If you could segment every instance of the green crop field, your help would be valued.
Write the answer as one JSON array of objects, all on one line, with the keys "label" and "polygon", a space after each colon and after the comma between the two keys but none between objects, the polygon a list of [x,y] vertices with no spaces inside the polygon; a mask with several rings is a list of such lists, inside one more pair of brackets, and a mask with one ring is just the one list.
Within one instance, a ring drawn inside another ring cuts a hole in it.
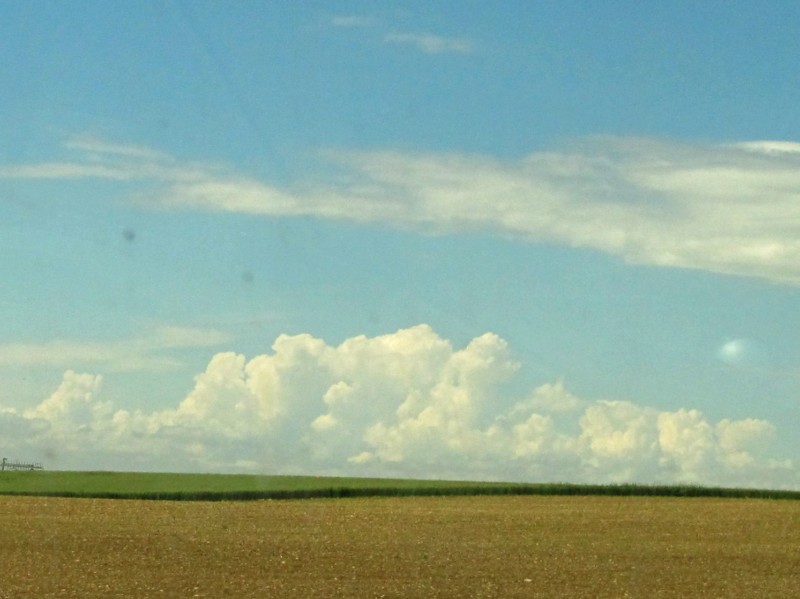
[{"label": "green crop field", "polygon": [[431,495],[611,495],[720,497],[800,499],[800,492],[783,490],[737,489],[694,486],[666,485],[605,485],[537,484],[400,479],[220,474],[39,471],[0,471],[0,495],[28,495],[97,498],[196,500],[238,500],[334,497]]},{"label": "green crop field", "polygon": [[368,495],[447,494],[485,491],[489,493],[509,492],[525,486],[500,483],[469,483],[454,481],[296,476],[277,476],[228,474],[134,473],[122,472],[12,471],[0,473],[0,495],[26,495],[109,498],[210,500],[328,497]]}]

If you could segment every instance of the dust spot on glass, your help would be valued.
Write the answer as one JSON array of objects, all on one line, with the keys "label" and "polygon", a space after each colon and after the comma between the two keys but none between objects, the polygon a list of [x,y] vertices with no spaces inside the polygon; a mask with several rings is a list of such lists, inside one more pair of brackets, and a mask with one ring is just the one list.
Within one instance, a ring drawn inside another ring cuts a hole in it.
[{"label": "dust spot on glass", "polygon": [[130,243],[134,242],[136,238],[136,231],[131,228],[124,228],[122,234],[123,238]]},{"label": "dust spot on glass", "polygon": [[243,283],[248,284],[252,283],[254,280],[254,276],[251,270],[246,270],[241,273],[241,279]]}]

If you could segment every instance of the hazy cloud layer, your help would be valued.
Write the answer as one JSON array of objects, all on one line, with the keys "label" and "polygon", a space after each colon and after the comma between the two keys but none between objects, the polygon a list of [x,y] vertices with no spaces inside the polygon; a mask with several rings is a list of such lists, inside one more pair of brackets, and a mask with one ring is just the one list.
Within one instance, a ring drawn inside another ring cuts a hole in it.
[{"label": "hazy cloud layer", "polygon": [[23,412],[0,408],[0,451],[46,459],[61,467],[253,471],[545,481],[686,482],[709,484],[800,488],[800,480],[790,460],[776,461],[768,452],[775,426],[759,419],[708,421],[699,411],[688,408],[666,413],[624,400],[589,400],[573,396],[561,381],[538,386],[525,397],[508,397],[502,390],[519,369],[504,340],[490,332],[474,339],[464,348],[455,348],[425,324],[377,337],[355,336],[334,347],[311,335],[279,336],[268,353],[250,358],[232,352],[215,354],[188,394],[172,408],[152,412],[115,408],[102,399],[102,377],[67,371],[59,388],[39,404]]},{"label": "hazy cloud layer", "polygon": [[718,145],[689,144],[634,138],[609,138],[586,141],[559,151],[534,153],[520,160],[501,160],[487,156],[448,154],[419,154],[388,151],[361,152],[331,151],[323,155],[325,178],[317,172],[291,186],[279,186],[215,166],[183,163],[149,148],[123,146],[85,137],[71,141],[68,148],[78,156],[75,161],[0,166],[0,178],[99,178],[152,183],[130,197],[143,206],[235,212],[276,217],[303,215],[386,225],[439,233],[467,230],[488,230],[537,242],[596,249],[639,264],[693,268],[722,273],[760,277],[787,284],[800,285],[800,144],[780,141],[756,141]]}]

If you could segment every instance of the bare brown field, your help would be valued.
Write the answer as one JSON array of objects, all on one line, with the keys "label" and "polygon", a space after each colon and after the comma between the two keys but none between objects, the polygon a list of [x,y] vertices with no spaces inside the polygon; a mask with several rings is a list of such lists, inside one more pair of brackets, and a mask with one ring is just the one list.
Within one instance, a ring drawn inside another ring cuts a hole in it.
[{"label": "bare brown field", "polygon": [[21,497],[0,497],[3,520],[0,532],[0,599],[66,597],[204,597],[304,597],[795,597],[800,596],[800,502],[771,500],[610,497],[525,497],[445,497],[233,502],[179,502]]}]

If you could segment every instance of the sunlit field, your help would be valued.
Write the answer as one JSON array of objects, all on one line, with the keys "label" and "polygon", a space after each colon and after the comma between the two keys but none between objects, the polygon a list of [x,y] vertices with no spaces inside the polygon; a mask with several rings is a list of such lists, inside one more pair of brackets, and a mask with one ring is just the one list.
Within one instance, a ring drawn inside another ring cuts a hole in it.
[{"label": "sunlit field", "polygon": [[2,496],[0,504],[4,517],[0,546],[2,561],[1,598],[88,597],[673,597],[800,597],[800,502],[756,499],[580,496],[386,497],[284,501],[160,501]]}]

